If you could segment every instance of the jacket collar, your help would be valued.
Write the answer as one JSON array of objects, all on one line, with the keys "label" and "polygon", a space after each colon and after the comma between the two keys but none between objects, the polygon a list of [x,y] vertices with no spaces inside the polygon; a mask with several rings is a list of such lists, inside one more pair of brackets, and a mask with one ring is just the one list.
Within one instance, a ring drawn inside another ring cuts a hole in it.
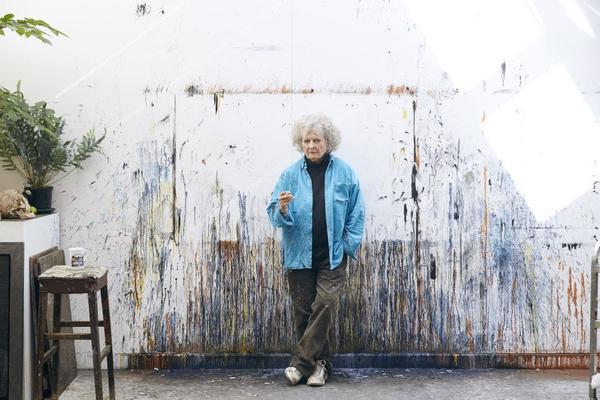
[{"label": "jacket collar", "polygon": [[[307,164],[304,154],[299,161],[301,164],[301,168],[306,170],[307,168]],[[336,158],[330,151],[329,156],[330,158],[328,164],[328,168]]]}]

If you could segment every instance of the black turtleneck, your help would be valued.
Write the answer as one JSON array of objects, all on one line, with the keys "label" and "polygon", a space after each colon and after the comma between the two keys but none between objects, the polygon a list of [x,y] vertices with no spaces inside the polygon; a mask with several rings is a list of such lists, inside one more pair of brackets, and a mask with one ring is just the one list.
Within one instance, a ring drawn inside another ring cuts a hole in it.
[{"label": "black turtleneck", "polygon": [[312,185],[313,200],[312,207],[312,267],[316,268],[329,266],[329,252],[325,208],[325,172],[330,160],[330,154],[326,153],[321,160],[317,162],[313,162],[306,158],[307,169],[311,179]]}]

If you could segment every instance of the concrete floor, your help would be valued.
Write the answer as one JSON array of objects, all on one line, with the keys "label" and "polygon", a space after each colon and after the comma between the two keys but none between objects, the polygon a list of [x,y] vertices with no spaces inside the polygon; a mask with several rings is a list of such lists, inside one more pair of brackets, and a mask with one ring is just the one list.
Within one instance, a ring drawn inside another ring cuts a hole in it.
[{"label": "concrete floor", "polygon": [[[195,399],[300,399],[304,400],[363,399],[462,399],[558,399],[588,399],[587,370],[510,370],[488,369],[484,370],[408,369],[337,369],[324,387],[312,388],[302,384],[294,387],[288,385],[280,370],[213,370],[118,370],[115,374],[117,399],[167,399],[172,400]],[[82,370],[60,399],[67,400],[80,400],[95,399],[92,370]],[[104,398],[108,398],[106,374],[103,370]]]}]

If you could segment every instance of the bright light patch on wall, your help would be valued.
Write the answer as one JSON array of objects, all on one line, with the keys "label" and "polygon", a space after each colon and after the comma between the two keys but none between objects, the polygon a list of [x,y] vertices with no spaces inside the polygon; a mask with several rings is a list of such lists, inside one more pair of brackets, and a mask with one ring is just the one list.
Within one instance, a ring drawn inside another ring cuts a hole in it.
[{"label": "bright light patch on wall", "polygon": [[500,74],[502,62],[512,59],[516,54],[534,42],[541,34],[541,30],[536,20],[525,3],[521,0],[488,1],[472,0],[457,0],[453,1],[435,0],[406,0],[406,7],[424,36],[427,44],[438,58],[444,69],[450,76],[455,86],[467,90],[484,80],[489,74],[496,71]]},{"label": "bright light patch on wall", "polygon": [[569,74],[562,65],[555,65],[545,74],[531,83],[520,93],[488,117],[484,124],[484,136],[486,137],[538,221],[542,222],[592,188],[600,151],[600,128]]},{"label": "bright light patch on wall", "polygon": [[590,24],[586,18],[585,15],[579,5],[578,5],[576,0],[560,0],[561,4],[567,13],[567,14],[575,24],[592,38],[595,38],[595,34]]}]

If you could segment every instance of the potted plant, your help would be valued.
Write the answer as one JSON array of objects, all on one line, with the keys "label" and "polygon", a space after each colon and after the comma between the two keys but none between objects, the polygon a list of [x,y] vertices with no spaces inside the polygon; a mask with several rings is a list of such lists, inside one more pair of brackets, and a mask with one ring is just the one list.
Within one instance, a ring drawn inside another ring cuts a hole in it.
[{"label": "potted plant", "polygon": [[[105,139],[105,134],[97,139],[93,130],[88,131],[80,140],[63,140],[64,126],[64,119],[55,115],[55,111],[49,108],[45,102],[38,102],[32,105],[28,105],[18,83],[16,92],[11,92],[4,88],[0,87],[0,161],[3,168],[15,171],[20,174],[26,184],[24,193],[32,205],[37,208],[39,212],[51,212],[52,184],[63,178],[76,169],[82,169],[82,162],[91,156],[95,151],[101,151],[100,143]],[[56,178],[62,173],[62,177]]]}]

